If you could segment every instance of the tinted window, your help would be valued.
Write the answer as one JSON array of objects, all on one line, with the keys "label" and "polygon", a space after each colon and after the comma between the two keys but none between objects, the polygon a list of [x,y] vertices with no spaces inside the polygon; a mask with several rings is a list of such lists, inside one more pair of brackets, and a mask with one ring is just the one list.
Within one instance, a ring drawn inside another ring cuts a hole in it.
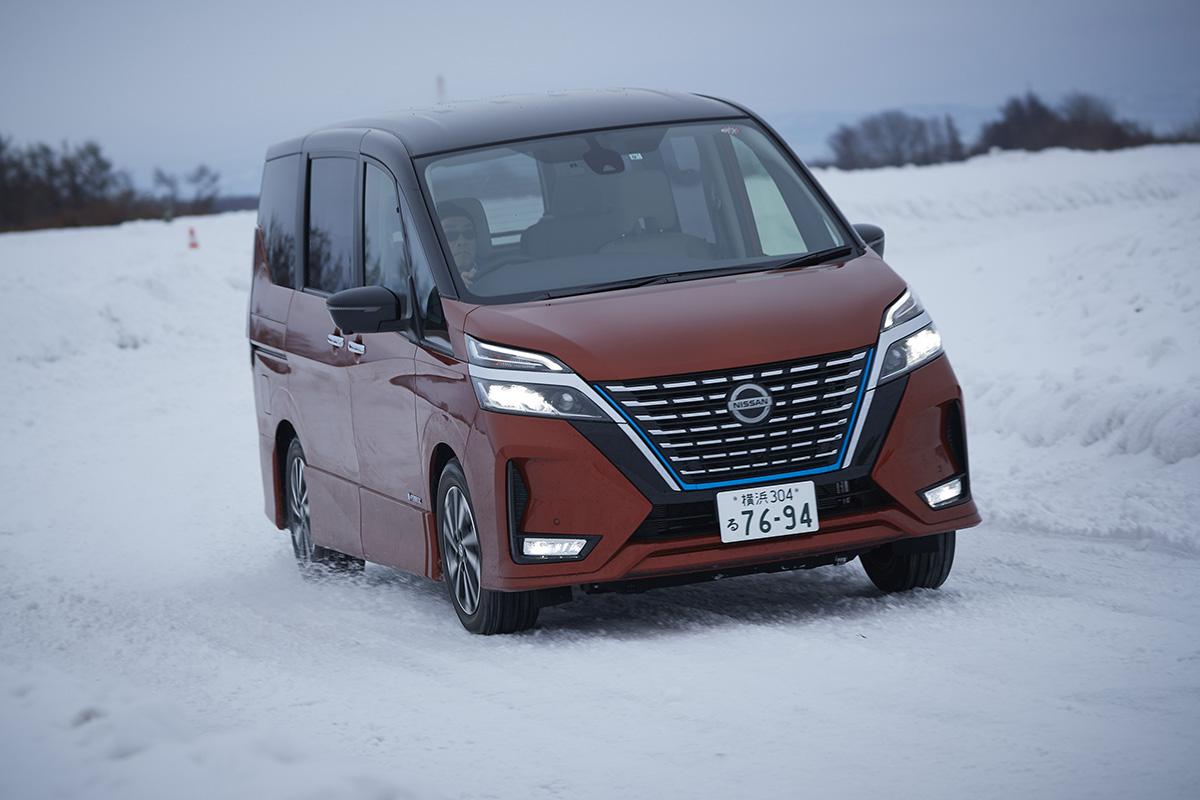
[{"label": "tinted window", "polygon": [[765,255],[780,255],[789,253],[804,252],[809,249],[800,233],[795,219],[789,210],[778,186],[756,154],[740,139],[731,140],[742,175],[762,251]]},{"label": "tinted window", "polygon": [[439,201],[453,204],[478,201],[492,244],[517,243],[522,231],[538,221],[545,211],[537,160],[526,154],[510,152],[503,155],[442,172],[435,170],[441,194]]},{"label": "tinted window", "polygon": [[258,225],[263,228],[266,253],[271,279],[275,284],[292,287],[296,253],[297,181],[299,174],[300,158],[299,154],[275,159],[265,163],[258,212]]},{"label": "tinted window", "polygon": [[696,123],[616,129],[552,137],[426,158],[418,162],[434,202],[444,250],[465,298],[482,302],[572,294],[671,274],[723,269],[748,271],[778,266],[790,258],[842,244],[844,235],[788,155],[750,120],[733,123]]},{"label": "tinted window", "polygon": [[363,234],[365,285],[382,285],[401,295],[406,294],[408,269],[404,231],[401,219],[399,200],[393,178],[387,171],[368,163],[365,172],[363,218]]},{"label": "tinted window", "polygon": [[416,310],[420,323],[422,336],[449,349],[450,343],[439,291],[423,248],[418,245],[412,248],[412,270]]},{"label": "tinted window", "polygon": [[674,201],[678,212],[680,229],[684,233],[693,235],[715,244],[717,240],[712,218],[706,198],[706,191],[701,170],[700,143],[696,137],[683,132],[679,135],[664,139],[664,145],[661,149],[666,173],[669,177]]},{"label": "tinted window", "polygon": [[344,158],[319,158],[311,161],[309,178],[308,241],[305,285],[322,291],[337,292],[353,285],[353,239],[354,195],[357,161]]}]

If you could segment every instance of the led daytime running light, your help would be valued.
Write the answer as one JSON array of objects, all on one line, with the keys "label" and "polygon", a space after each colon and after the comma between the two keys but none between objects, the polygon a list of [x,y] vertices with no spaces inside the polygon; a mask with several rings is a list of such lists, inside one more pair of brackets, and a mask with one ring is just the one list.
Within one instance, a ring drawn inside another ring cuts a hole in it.
[{"label": "led daytime running light", "polygon": [[557,359],[542,354],[483,342],[466,335],[466,342],[469,362],[478,366],[492,368],[565,373],[571,371]]}]

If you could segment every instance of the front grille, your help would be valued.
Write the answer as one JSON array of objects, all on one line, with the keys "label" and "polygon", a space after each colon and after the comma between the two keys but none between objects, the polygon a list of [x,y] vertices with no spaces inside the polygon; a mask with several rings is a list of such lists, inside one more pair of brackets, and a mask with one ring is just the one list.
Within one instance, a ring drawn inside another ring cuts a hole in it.
[{"label": "front grille", "polygon": [[[867,378],[871,357],[870,347],[795,361],[735,369],[606,384],[599,386],[647,436],[660,456],[686,485],[711,481],[732,481],[825,468],[836,468],[850,432],[861,387]],[[768,416],[758,423],[739,422],[727,405],[731,394],[745,384],[756,384],[766,389],[774,403]]]},{"label": "front grille", "polygon": [[[632,536],[633,540],[648,541],[695,536],[715,536],[719,534],[715,499],[701,502],[663,504],[655,505]],[[845,481],[839,481],[815,487],[819,520],[830,520],[846,514],[860,513],[884,507],[889,501],[887,496],[867,477]]]}]

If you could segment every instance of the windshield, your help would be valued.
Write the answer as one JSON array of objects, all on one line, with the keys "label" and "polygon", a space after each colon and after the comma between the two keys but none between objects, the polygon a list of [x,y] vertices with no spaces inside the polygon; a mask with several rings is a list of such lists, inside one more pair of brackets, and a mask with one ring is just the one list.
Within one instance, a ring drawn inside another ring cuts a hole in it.
[{"label": "windshield", "polygon": [[423,159],[417,163],[438,216],[444,248],[466,298],[483,303],[565,295],[709,271],[763,268],[849,243],[845,234],[786,155],[752,121],[736,121],[631,128],[553,137]]}]

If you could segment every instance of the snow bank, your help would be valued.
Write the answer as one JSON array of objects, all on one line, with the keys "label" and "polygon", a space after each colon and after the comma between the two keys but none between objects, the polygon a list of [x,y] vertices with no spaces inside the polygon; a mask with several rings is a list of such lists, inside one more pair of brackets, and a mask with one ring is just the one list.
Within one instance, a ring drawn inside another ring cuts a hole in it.
[{"label": "snow bank", "polygon": [[[0,797],[528,797],[877,795],[918,784],[926,797],[1188,797],[1199,780],[1196,665],[1200,663],[1199,406],[1200,148],[1184,146],[1101,154],[1001,154],[943,167],[820,175],[850,217],[886,228],[889,261],[916,286],[943,332],[966,395],[974,485],[986,523],[960,537],[955,571],[943,591],[880,597],[857,566],[747,578],[632,597],[593,597],[545,611],[544,626],[526,636],[483,640],[463,633],[438,584],[371,567],[359,580],[309,584],[297,577],[286,539],[263,518],[245,324],[253,213],[104,228],[0,235],[0,316],[7,324],[0,373]],[[201,249],[187,250],[187,227],[196,227]]]},{"label": "snow bank", "polygon": [[320,741],[303,741],[297,736],[251,724],[206,725],[195,720],[174,702],[131,687],[118,690],[81,687],[77,680],[56,671],[0,669],[0,737],[4,750],[0,780],[0,796],[11,798],[58,797],[169,798],[180,800],[244,797],[399,800],[442,796],[428,785],[417,794],[395,778],[344,753],[330,754]]},{"label": "snow bank", "polygon": [[1200,552],[1200,460],[1200,145],[1150,147],[1105,154],[1060,151],[992,154],[961,164],[848,173],[827,169],[817,175],[852,220],[873,222],[886,228],[888,261],[916,287],[941,329],[966,395],[976,490],[985,514],[1035,530],[1053,530],[1163,544]]},{"label": "snow bank", "polygon": [[1036,153],[998,151],[960,163],[918,167],[911,166],[847,172],[832,168],[816,171],[819,178],[845,212],[873,218],[941,223],[1052,214],[1099,207],[1127,208],[1161,204],[1196,196],[1200,173],[1196,155],[1200,145],[1159,145],[1107,153],[1094,153],[1056,149]]}]

